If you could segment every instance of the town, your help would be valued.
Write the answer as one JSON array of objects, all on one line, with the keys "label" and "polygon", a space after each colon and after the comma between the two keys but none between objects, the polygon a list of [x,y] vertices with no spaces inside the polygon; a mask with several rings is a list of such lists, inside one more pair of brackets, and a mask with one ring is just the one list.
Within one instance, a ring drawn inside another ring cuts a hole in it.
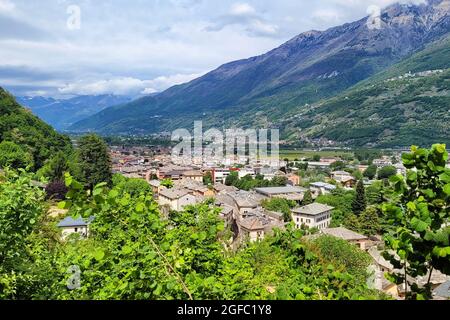
[{"label": "town", "polygon": [[[363,187],[363,193],[368,194],[370,190],[378,197],[383,185],[389,177],[397,174],[406,175],[406,169],[400,160],[402,151],[374,152],[368,151],[360,152],[350,156],[348,151],[342,152],[342,156],[320,156],[331,152],[309,151],[310,156],[292,159],[286,158],[271,162],[259,161],[250,165],[248,159],[235,158],[233,165],[220,164],[212,165],[210,159],[199,165],[187,166],[173,163],[169,147],[109,146],[113,173],[132,179],[145,180],[151,187],[153,197],[157,202],[163,215],[169,215],[171,211],[181,211],[188,207],[209,201],[212,205],[220,210],[220,217],[231,231],[230,247],[236,250],[247,242],[261,241],[277,229],[283,229],[292,222],[296,228],[306,230],[306,238],[313,239],[320,235],[327,235],[345,240],[372,256],[373,278],[373,287],[398,299],[404,298],[405,290],[404,285],[395,285],[385,279],[383,273],[400,271],[382,257],[383,245],[382,236],[376,226],[372,232],[359,232],[358,228],[336,217],[340,209],[327,204],[327,196],[337,198],[346,192],[362,192],[357,189]],[[92,219],[76,219],[68,217],[58,224],[62,231],[63,239],[77,232],[83,237],[89,236],[89,225]],[[436,271],[432,275],[431,281],[435,292],[444,292],[450,283],[450,277]],[[425,276],[413,280],[421,286],[428,281]],[[441,296],[436,293],[436,298],[448,299],[448,293]]]}]

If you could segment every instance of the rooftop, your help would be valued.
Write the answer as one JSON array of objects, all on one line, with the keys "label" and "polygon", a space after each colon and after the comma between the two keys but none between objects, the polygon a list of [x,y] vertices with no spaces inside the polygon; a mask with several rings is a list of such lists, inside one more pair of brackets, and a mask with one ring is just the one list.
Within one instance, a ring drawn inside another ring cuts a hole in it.
[{"label": "rooftop", "polygon": [[162,196],[169,199],[174,200],[178,199],[190,193],[187,190],[183,189],[164,189],[160,191],[160,196]]},{"label": "rooftop", "polygon": [[268,195],[277,195],[286,194],[299,193],[303,193],[307,191],[305,188],[292,186],[286,186],[282,187],[274,187],[260,188],[256,188],[255,191],[261,194]]},{"label": "rooftop", "polygon": [[311,186],[319,188],[323,188],[332,190],[336,189],[336,186],[328,183],[322,182],[315,182],[310,184]]},{"label": "rooftop", "polygon": [[59,222],[57,226],[60,227],[84,227],[89,225],[94,219],[93,215],[89,218],[85,218],[79,217],[76,219],[70,216],[65,218],[60,222]]},{"label": "rooftop", "polygon": [[317,215],[334,209],[334,207],[318,203],[314,203],[301,207],[293,209],[292,211],[295,215],[296,214]]},{"label": "rooftop", "polygon": [[357,233],[351,230],[341,227],[337,227],[339,228],[330,228],[322,230],[323,233],[329,235],[349,241],[360,240],[364,240],[369,239],[365,236]]}]

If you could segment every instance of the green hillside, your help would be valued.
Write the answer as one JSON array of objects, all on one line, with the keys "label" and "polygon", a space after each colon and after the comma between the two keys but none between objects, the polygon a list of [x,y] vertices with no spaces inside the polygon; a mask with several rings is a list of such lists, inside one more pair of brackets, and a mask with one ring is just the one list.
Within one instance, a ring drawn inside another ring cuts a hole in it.
[{"label": "green hillside", "polygon": [[[445,143],[450,143],[450,62],[428,65],[432,67],[441,66],[448,66],[444,69],[427,69],[430,67],[414,68],[415,73],[399,76],[409,66],[415,66],[414,60],[424,58],[425,54],[420,54],[374,78],[385,79],[370,85],[358,86],[335,98],[302,109],[291,118],[284,121],[285,133],[292,142],[300,140],[317,143],[345,144],[355,146],[373,146],[386,147],[405,146],[413,144],[426,145],[438,141]],[[425,68],[429,71],[422,73]]]},{"label": "green hillside", "polygon": [[35,116],[29,111],[21,107],[10,94],[5,91],[4,89],[0,88],[0,143],[4,141],[10,141],[15,143],[32,156],[35,169],[40,168],[46,160],[52,156],[56,151],[63,150],[67,150],[71,148],[70,138],[59,134],[51,127]]}]

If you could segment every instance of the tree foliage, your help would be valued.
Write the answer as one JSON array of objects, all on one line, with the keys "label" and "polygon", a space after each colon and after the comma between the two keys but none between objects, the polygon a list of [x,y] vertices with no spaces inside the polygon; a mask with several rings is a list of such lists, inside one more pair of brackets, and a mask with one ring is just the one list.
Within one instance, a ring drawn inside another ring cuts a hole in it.
[{"label": "tree foliage", "polygon": [[284,199],[280,198],[272,198],[263,201],[262,206],[266,209],[270,211],[279,212],[283,213],[284,221],[288,222],[292,220],[291,208],[292,209],[296,206],[296,202],[294,201]]},{"label": "tree foliage", "polygon": [[413,146],[410,153],[405,153],[402,157],[404,166],[408,169],[406,179],[400,175],[393,176],[390,180],[394,187],[396,196],[388,203],[383,204],[382,208],[387,217],[387,221],[391,227],[385,235],[385,243],[388,250],[383,255],[397,268],[402,269],[403,273],[392,273],[388,279],[398,284],[404,283],[408,287],[407,298],[412,299],[428,299],[432,298],[430,279],[424,287],[420,287],[415,283],[411,283],[409,276],[414,278],[428,275],[429,279],[432,272],[437,270],[450,276],[450,228],[449,224],[450,212],[450,169],[446,168],[448,156],[445,145],[436,144],[429,150]]},{"label": "tree foliage", "polygon": [[112,179],[111,166],[111,161],[106,143],[99,137],[93,134],[83,136],[78,142],[79,147],[77,151],[78,161],[81,175],[80,179],[87,187],[91,189],[96,185],[103,182],[110,184]]},{"label": "tree foliage", "polygon": [[0,143],[0,168],[5,168],[7,167],[15,169],[31,167],[33,166],[33,159],[31,154],[21,148],[21,147],[14,143],[9,141],[4,141]]},{"label": "tree foliage", "polygon": [[365,210],[367,206],[367,202],[365,194],[365,189],[364,184],[362,180],[359,180],[356,187],[356,195],[352,202],[352,210],[354,214],[358,216],[359,215]]},{"label": "tree foliage", "polygon": [[9,93],[0,88],[0,142],[9,141],[14,143],[19,146],[27,154],[26,159],[31,155],[30,163],[34,164],[32,169],[38,169],[42,167],[47,160],[59,151],[70,152],[72,146],[68,137],[59,134],[51,127],[32,114],[27,110],[21,107]]}]

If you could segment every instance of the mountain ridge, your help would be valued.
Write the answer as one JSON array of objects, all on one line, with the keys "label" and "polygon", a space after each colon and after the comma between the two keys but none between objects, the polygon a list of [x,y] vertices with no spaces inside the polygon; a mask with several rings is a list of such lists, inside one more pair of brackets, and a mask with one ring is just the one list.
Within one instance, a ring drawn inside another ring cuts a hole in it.
[{"label": "mountain ridge", "polygon": [[36,96],[37,97],[16,97],[17,101],[22,105],[30,109],[33,113],[58,130],[65,130],[73,124],[109,107],[126,103],[132,100],[130,97],[110,94],[103,94],[99,95],[85,95],[77,96],[67,99],[59,99]]},{"label": "mountain ridge", "polygon": [[[269,127],[276,125],[270,118],[275,119],[299,106],[316,102],[334,96],[384,70],[412,54],[425,48],[427,44],[448,33],[450,24],[447,8],[449,0],[433,0],[430,5],[410,6],[396,4],[384,9],[381,16],[382,28],[378,30],[370,30],[367,26],[367,17],[354,22],[331,28],[325,31],[310,31],[300,34],[278,47],[262,55],[227,63],[205,75],[188,83],[173,87],[153,97],[145,97],[125,105],[109,108],[87,119],[73,125],[70,129],[82,131],[97,131],[101,133],[150,133],[168,129],[190,126],[194,120],[203,120],[206,126],[231,126],[239,122],[239,115],[246,113],[263,114],[268,119],[257,124]],[[254,125],[254,116],[248,116],[248,125]]]}]

